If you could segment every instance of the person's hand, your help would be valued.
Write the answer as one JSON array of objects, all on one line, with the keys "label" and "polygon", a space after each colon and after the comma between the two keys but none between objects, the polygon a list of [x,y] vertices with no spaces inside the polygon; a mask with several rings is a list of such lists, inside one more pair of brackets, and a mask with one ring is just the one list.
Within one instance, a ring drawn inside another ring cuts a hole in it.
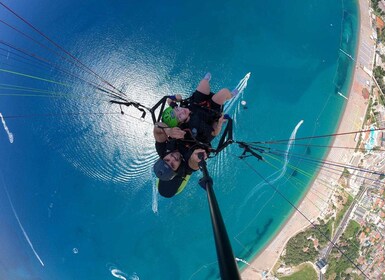
[{"label": "person's hand", "polygon": [[182,95],[180,94],[176,94],[172,96],[169,96],[171,97],[167,99],[167,102],[169,105],[174,102],[179,102],[183,100]]},{"label": "person's hand", "polygon": [[195,170],[199,170],[199,163],[201,160],[201,155],[203,155],[203,159],[207,159],[207,155],[205,150],[201,149],[197,149],[193,151],[193,152],[188,160],[188,164],[191,169]]},{"label": "person's hand", "polygon": [[221,126],[223,123],[223,122],[227,121],[227,118],[225,114],[222,114],[218,121],[218,122]]},{"label": "person's hand", "polygon": [[197,149],[192,153],[191,157],[193,161],[198,163],[199,162],[201,161],[200,156],[200,154],[203,154],[203,159],[206,160],[207,158],[207,154],[205,150],[201,149]]},{"label": "person's hand", "polygon": [[178,127],[174,127],[172,128],[164,128],[164,130],[168,137],[170,137],[176,139],[183,139],[186,133],[186,132],[182,130]]},{"label": "person's hand", "polygon": [[214,123],[213,127],[212,136],[217,136],[220,132],[222,128],[223,123],[227,121],[228,119],[228,115],[226,114],[222,114],[221,116],[216,123]]}]

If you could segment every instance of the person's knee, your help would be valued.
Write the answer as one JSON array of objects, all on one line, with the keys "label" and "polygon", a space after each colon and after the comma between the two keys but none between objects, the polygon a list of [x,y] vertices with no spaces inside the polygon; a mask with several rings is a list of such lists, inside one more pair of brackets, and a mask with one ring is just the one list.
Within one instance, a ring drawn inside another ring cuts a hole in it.
[{"label": "person's knee", "polygon": [[196,90],[206,95],[209,95],[210,93],[210,88],[209,81],[208,81],[204,79],[202,80],[201,80]]},{"label": "person's knee", "polygon": [[230,90],[226,88],[223,88],[215,94],[212,98],[212,100],[216,103],[220,105],[222,105],[228,100],[232,97]]}]

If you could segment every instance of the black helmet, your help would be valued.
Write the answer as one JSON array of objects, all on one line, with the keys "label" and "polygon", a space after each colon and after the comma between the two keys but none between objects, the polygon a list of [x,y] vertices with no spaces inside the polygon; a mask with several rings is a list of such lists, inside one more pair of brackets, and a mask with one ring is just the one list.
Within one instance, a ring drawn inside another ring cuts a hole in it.
[{"label": "black helmet", "polygon": [[171,167],[171,166],[166,163],[163,159],[158,159],[155,163],[153,168],[156,175],[160,180],[165,181],[169,181],[173,179],[177,174]]}]

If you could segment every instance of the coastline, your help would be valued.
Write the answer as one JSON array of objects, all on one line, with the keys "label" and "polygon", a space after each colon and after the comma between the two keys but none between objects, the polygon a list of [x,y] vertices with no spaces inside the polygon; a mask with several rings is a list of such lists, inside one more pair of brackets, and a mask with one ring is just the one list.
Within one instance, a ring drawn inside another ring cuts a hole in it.
[{"label": "coastline", "polygon": [[[372,80],[367,71],[368,68],[371,72],[373,68],[374,50],[374,42],[370,37],[372,33],[371,20],[369,10],[369,2],[366,0],[359,0],[359,32],[356,52],[357,56],[347,102],[340,120],[336,133],[341,133],[351,131],[356,131],[361,129],[368,103],[362,96],[362,90],[366,87],[365,82]],[[253,260],[249,265],[245,267],[241,274],[242,280],[248,280],[263,279],[262,273],[270,272],[277,262],[289,239],[305,229],[310,225],[308,221],[298,211],[294,211],[291,216],[268,244],[261,251]],[[298,208],[309,220],[316,220],[327,209],[328,205],[318,197],[317,193],[322,193],[329,198],[333,192],[327,185],[336,183],[340,175],[332,174],[321,167],[311,186],[300,202]],[[331,148],[324,160],[329,161],[348,163],[354,153],[350,150],[336,149]],[[356,147],[355,135],[349,134],[334,139],[332,146],[345,146]]]}]

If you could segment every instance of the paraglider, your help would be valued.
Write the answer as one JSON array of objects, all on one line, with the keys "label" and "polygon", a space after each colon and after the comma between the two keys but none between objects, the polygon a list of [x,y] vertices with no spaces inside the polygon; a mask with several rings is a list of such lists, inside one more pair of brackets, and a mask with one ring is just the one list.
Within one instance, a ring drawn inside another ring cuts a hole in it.
[{"label": "paraglider", "polygon": [[[213,127],[214,123],[207,122],[205,125],[214,131],[207,129],[199,130],[203,127],[199,125],[188,127],[190,144],[203,147],[203,151],[198,152],[193,156],[196,158],[193,170],[201,169],[204,174],[205,179],[201,182],[211,199],[212,195],[209,185],[212,183],[205,168],[205,154],[209,158],[217,155],[226,148],[229,144],[237,144],[241,151],[240,155],[235,156],[240,159],[245,160],[250,157],[254,157],[263,163],[269,164],[273,166],[272,161],[281,158],[287,158],[288,152],[273,148],[278,143],[287,143],[294,140],[292,139],[275,140],[250,142],[248,141],[240,141],[233,138],[233,129],[236,130],[237,126],[232,119],[224,114],[222,120],[226,125],[222,131],[222,136],[217,132],[217,128],[222,128],[221,125]],[[101,84],[86,80],[84,82],[99,93],[105,95],[113,105],[116,104],[120,106],[120,113],[124,113],[128,117],[136,116],[137,115],[123,112],[123,106],[133,107],[141,113],[139,119],[145,121],[146,117],[146,113],[150,112],[153,120],[154,130],[159,129],[159,133],[165,133],[167,137],[167,141],[172,142],[171,137],[174,132],[178,130],[171,131],[173,125],[180,125],[173,117],[169,119],[168,128],[161,127],[162,117],[166,118],[172,116],[173,109],[166,109],[167,99],[172,96],[167,96],[151,108],[127,97],[125,93],[110,83],[104,78],[89,67],[82,63],[73,55],[66,51],[57,44],[53,44],[60,50],[67,54],[89,73],[102,83]],[[166,196],[171,197],[181,192],[188,182],[189,178],[187,173],[175,174],[179,171],[177,166],[173,165],[176,162],[182,163],[182,159],[181,155],[171,155],[167,158],[168,162],[162,162],[158,161],[158,166],[166,168],[160,172],[156,172],[160,177],[165,176],[164,179],[175,179],[179,174],[183,182],[179,181]],[[250,72],[240,82],[237,96],[229,101],[228,104],[233,103],[240,99],[240,94],[247,84]],[[211,137],[218,137],[218,147],[211,147]],[[300,174],[301,170],[297,167],[287,166],[293,169],[291,174]],[[261,176],[267,187],[274,187],[271,181],[265,179]],[[223,227],[216,231],[218,235],[222,235],[224,231]],[[14,116],[6,115],[1,118],[6,121]],[[247,104],[245,100],[241,100],[241,104],[245,109]],[[279,192],[279,190],[274,190],[284,198],[285,194]],[[317,160],[315,164],[324,164],[324,162]],[[294,204],[288,202],[293,208],[297,210]],[[13,74],[18,75],[22,75],[14,70]],[[223,112],[226,113],[226,103],[224,106]],[[306,139],[313,139],[317,136],[311,136]],[[172,180],[159,180],[168,183]],[[152,170],[152,166],[148,165],[148,170]],[[348,133],[352,134],[360,132],[357,131]],[[148,134],[148,140],[153,138]],[[29,78],[38,78],[37,75]],[[211,205],[216,204],[211,200]],[[218,122],[222,116],[216,119]],[[254,165],[249,167],[255,169]],[[24,90],[32,90],[30,89],[24,88]],[[168,115],[164,115],[165,110]],[[5,131],[9,132],[8,127]],[[231,261],[235,258],[230,257]]]}]

